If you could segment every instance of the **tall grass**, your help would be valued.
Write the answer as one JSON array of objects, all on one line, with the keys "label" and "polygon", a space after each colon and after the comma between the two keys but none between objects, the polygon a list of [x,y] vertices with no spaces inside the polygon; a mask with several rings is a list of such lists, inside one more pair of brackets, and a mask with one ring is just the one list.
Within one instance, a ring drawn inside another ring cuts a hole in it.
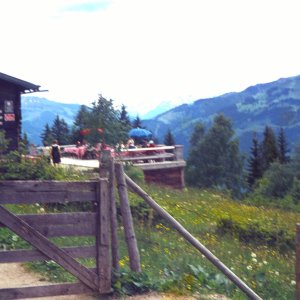
[{"label": "tall grass", "polygon": [[[180,191],[154,186],[144,186],[145,190],[164,208],[196,237],[203,244],[264,299],[293,299],[295,294],[295,248],[292,240],[295,236],[295,227],[300,214],[271,209],[258,208],[241,204],[233,201],[228,197],[213,191],[193,189],[187,189]],[[134,216],[135,228],[142,263],[142,275],[132,275],[129,270],[129,260],[123,230],[121,216],[119,222],[121,276],[115,278],[114,286],[118,293],[134,293],[154,289],[158,291],[167,291],[180,294],[201,294],[220,293],[226,295],[232,299],[247,299],[247,297],[216,269],[203,255],[189,244],[163,220],[157,215],[136,195],[129,193],[132,211]],[[75,280],[52,262],[34,264],[32,267],[44,272],[53,281]],[[90,239],[72,238],[61,238],[54,241],[60,245],[88,244],[94,242]],[[94,266],[94,260],[84,260],[84,264]],[[231,227],[224,220],[231,220]]]}]

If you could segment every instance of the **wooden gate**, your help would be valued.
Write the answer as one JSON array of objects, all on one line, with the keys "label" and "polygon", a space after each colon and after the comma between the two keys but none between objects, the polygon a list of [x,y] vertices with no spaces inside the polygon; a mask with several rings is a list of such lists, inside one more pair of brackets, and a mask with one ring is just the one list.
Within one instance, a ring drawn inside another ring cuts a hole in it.
[{"label": "wooden gate", "polygon": [[[64,182],[58,181],[0,181],[0,227],[6,227],[34,247],[28,250],[21,249],[15,250],[0,251],[0,263],[21,262],[40,260],[52,260],[61,266],[79,280],[77,283],[65,283],[50,285],[0,289],[0,299],[14,299],[88,293],[106,294],[111,292],[111,269],[110,246],[110,208],[108,192],[108,180],[100,178],[96,181]],[[79,205],[79,207],[85,207],[84,211],[68,212],[59,210],[59,213],[49,213],[17,215],[12,213],[5,204],[34,204],[40,207],[55,203],[63,203],[65,208],[67,203],[74,202],[91,203],[86,205]],[[49,238],[61,236],[94,236],[96,242],[91,246],[83,246],[60,248]],[[94,257],[96,262],[96,269],[90,269],[79,263],[76,258]]]}]

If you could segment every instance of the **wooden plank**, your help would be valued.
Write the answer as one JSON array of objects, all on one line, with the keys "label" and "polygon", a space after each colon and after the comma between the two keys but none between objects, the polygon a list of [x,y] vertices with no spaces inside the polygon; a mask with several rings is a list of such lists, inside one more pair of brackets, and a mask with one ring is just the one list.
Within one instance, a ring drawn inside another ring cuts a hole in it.
[{"label": "wooden plank", "polygon": [[[27,223],[42,234],[47,237],[68,236],[88,236],[95,235],[96,223],[96,213],[90,212],[86,213],[62,213],[58,214],[24,215],[16,215],[21,219]],[[3,226],[2,222],[0,226]]]},{"label": "wooden plank", "polygon": [[119,251],[118,232],[117,207],[116,208],[115,186],[115,176],[114,165],[114,161],[113,158],[110,162],[109,169],[109,186],[110,208],[110,215],[111,237],[111,244],[112,262],[112,266],[114,270],[117,274],[120,270],[120,263],[119,265],[120,257]]},{"label": "wooden plank", "polygon": [[1,195],[0,200],[0,204],[13,203],[34,203],[38,202],[43,203],[57,203],[62,202],[95,201],[95,196],[96,182],[94,181],[66,182],[60,181],[0,181],[0,191]]},{"label": "wooden plank", "polygon": [[175,146],[158,146],[154,147],[140,148],[138,148],[128,149],[124,151],[127,152],[125,151],[132,152],[146,151],[161,150],[170,150],[175,149]]},{"label": "wooden plank", "polygon": [[145,160],[154,160],[170,158],[174,158],[174,154],[170,153],[167,153],[163,154],[151,155],[133,156],[125,157],[120,157],[120,160],[124,161],[128,161]]},{"label": "wooden plank", "polygon": [[67,295],[78,294],[91,294],[94,292],[84,284],[77,282],[79,283],[71,283],[57,284],[40,286],[30,287],[10,288],[4,289],[0,289],[0,299],[10,300],[13,299],[18,299],[31,298],[51,296]]},{"label": "wooden plank", "polygon": [[28,224],[17,217],[1,206],[0,207],[0,216],[1,222],[18,235],[25,240],[49,257],[49,258],[57,263],[88,286],[94,290],[98,290],[98,277],[96,274],[80,264],[68,254],[59,248],[41,234],[35,230]]},{"label": "wooden plank", "polygon": [[110,208],[109,197],[108,182],[107,178],[100,178],[98,195],[100,204],[98,207],[98,220],[96,238],[96,247],[97,251],[96,262],[97,273],[99,277],[99,293],[109,293],[111,290],[111,270],[110,247]]},{"label": "wooden plank", "polygon": [[77,227],[73,225],[46,225],[34,226],[33,228],[39,232],[46,237],[50,237],[69,236],[91,236],[95,235],[96,231],[95,227],[96,223],[95,221],[91,220],[92,221],[88,223],[84,223]]},{"label": "wooden plank", "polygon": [[1,196],[0,199],[0,204],[20,204],[27,203],[25,204],[42,203],[58,203],[75,202],[79,202],[96,201],[95,192],[89,191],[84,192],[76,191],[71,191],[67,190],[63,191],[38,191],[34,192],[32,191],[28,191],[2,190],[0,189]]},{"label": "wooden plank", "polygon": [[182,167],[183,169],[186,165],[186,162],[184,161],[165,161],[163,162],[159,162],[143,164],[135,164],[135,166],[137,166],[144,170],[149,170],[164,169],[168,169]]},{"label": "wooden plank", "polygon": [[9,191],[13,189],[18,192],[22,192],[27,191],[27,192],[48,191],[63,191],[67,190],[76,191],[95,191],[97,183],[97,181],[75,181],[71,182],[61,181],[51,181],[49,180],[45,181],[27,180],[29,181],[17,180],[13,180],[11,181],[0,181],[0,191]]},{"label": "wooden plank", "polygon": [[182,189],[184,186],[184,180],[183,176],[184,171],[183,168],[170,168],[172,169],[167,169],[143,170],[144,174],[145,180],[148,183],[155,183],[157,184],[170,186],[174,188],[177,188]]},{"label": "wooden plank", "polygon": [[[81,224],[87,223],[93,221],[91,222],[96,222],[96,218],[97,214],[93,212],[72,212],[68,213],[60,213],[38,214],[23,214],[15,215],[30,225],[34,227],[38,225],[68,225],[81,226]],[[0,227],[3,226],[0,220]]]},{"label": "wooden plank", "polygon": [[[31,250],[18,250],[0,251],[0,263],[24,262],[31,261],[43,260],[47,260],[50,258],[38,250],[33,249]],[[70,247],[60,248],[68,254],[75,258],[80,258],[95,257],[96,255],[96,250],[95,246],[83,246],[79,247]]]}]

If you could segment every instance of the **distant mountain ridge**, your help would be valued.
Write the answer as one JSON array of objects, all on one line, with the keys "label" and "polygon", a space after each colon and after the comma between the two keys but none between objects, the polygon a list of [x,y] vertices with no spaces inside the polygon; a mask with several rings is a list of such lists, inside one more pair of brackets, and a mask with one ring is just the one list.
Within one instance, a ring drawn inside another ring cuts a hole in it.
[{"label": "distant mountain ridge", "polygon": [[213,119],[216,115],[222,113],[232,121],[236,135],[240,140],[240,147],[242,152],[247,153],[251,147],[253,134],[255,132],[261,135],[266,125],[272,127],[276,132],[282,127],[285,131],[289,145],[293,147],[300,138],[300,75],[295,77],[283,78],[273,82],[252,86],[239,93],[235,92],[225,94],[220,96],[207,99],[200,99],[190,104],[184,104],[169,110],[159,115],[152,119],[143,121],[143,125],[150,129],[158,139],[162,142],[167,130],[170,129],[174,136],[177,143],[185,145],[185,155],[187,155],[189,144],[189,140],[195,124],[200,121],[209,128]]},{"label": "distant mountain ridge", "polygon": [[40,136],[44,129],[47,122],[51,126],[53,125],[53,121],[58,114],[59,117],[64,119],[69,126],[72,126],[75,118],[81,105],[77,104],[68,104],[51,101],[45,98],[41,98],[33,96],[25,96],[21,98],[22,122],[22,132],[27,134],[29,141],[37,145],[41,145],[41,140]]},{"label": "distant mountain ridge", "polygon": [[[296,142],[300,141],[300,75],[295,77],[283,78],[273,82],[252,86],[239,93],[235,92],[228,93],[220,96],[207,99],[200,99],[188,104],[183,104],[168,110],[148,120],[143,120],[143,125],[152,131],[159,142],[163,142],[167,130],[170,129],[175,138],[176,143],[184,145],[185,157],[187,157],[190,137],[194,127],[197,122],[201,122],[208,128],[216,115],[222,113],[232,121],[235,132],[240,141],[240,148],[242,152],[248,153],[252,143],[253,132],[256,132],[260,138],[266,125],[270,126],[277,132],[282,127],[285,131],[290,148],[293,148]],[[80,104],[66,104],[48,100],[49,99],[30,96],[24,96],[22,99],[22,130],[27,133],[29,140],[37,145],[41,144],[40,136],[46,124],[52,125],[55,118],[58,115],[65,120],[71,128],[80,107]],[[167,109],[168,103],[162,103],[156,112]]]}]

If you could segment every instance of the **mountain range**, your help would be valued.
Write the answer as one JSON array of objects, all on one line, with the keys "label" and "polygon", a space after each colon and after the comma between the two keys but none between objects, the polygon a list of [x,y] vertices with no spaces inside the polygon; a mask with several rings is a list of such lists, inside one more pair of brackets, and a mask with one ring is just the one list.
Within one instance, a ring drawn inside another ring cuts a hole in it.
[{"label": "mountain range", "polygon": [[214,117],[219,114],[223,114],[232,121],[236,136],[240,141],[240,150],[244,153],[249,153],[254,132],[255,132],[261,140],[264,129],[268,124],[277,134],[280,128],[284,129],[290,150],[294,147],[296,142],[299,142],[300,136],[300,75],[295,77],[283,78],[273,82],[251,86],[241,92],[234,92],[225,94],[217,97],[206,99],[199,99],[190,104],[183,104],[158,115],[151,119],[143,121],[143,125],[152,131],[154,135],[159,141],[163,141],[165,135],[170,128],[177,144],[183,144],[185,151],[185,158],[187,156],[190,136],[196,123],[201,122],[208,128],[211,124]]},{"label": "mountain range", "polygon": [[[166,102],[162,102],[156,109],[148,113],[149,119],[143,121],[143,126],[152,131],[159,142],[163,142],[165,134],[170,129],[175,139],[176,143],[184,145],[185,157],[187,157],[190,136],[196,123],[201,122],[208,128],[211,124],[215,116],[222,113],[232,121],[236,136],[240,141],[240,151],[247,154],[252,144],[252,138],[255,132],[261,140],[264,129],[267,125],[273,128],[276,134],[280,128],[284,129],[290,150],[294,147],[296,142],[300,140],[300,75],[295,77],[283,78],[269,83],[259,84],[249,87],[241,92],[232,92],[220,96],[207,99],[200,99],[190,103],[177,106],[170,109],[170,103]],[[22,120],[23,132],[26,132],[30,141],[36,144],[41,144],[40,136],[46,124],[52,125],[53,121],[57,115],[65,120],[68,125],[72,126],[75,117],[80,107],[80,104],[67,104],[51,101],[45,98],[27,96],[22,98]]]},{"label": "mountain range", "polygon": [[33,96],[22,96],[21,100],[22,122],[22,132],[27,134],[29,141],[37,145],[41,145],[41,140],[40,136],[44,129],[46,124],[52,127],[54,119],[58,116],[64,119],[66,123],[70,126],[72,126],[76,115],[77,115],[80,105],[76,104],[68,104],[51,101],[47,99]]}]

